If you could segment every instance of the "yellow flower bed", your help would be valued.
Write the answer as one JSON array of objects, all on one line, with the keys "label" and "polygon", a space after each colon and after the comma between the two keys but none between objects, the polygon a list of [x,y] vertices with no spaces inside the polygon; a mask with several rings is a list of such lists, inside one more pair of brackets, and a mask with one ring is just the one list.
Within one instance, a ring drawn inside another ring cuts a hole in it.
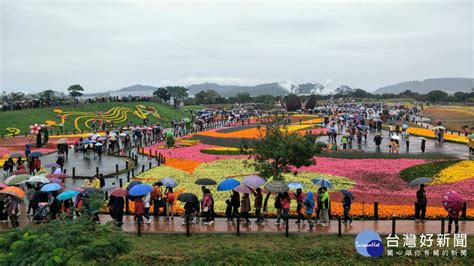
[{"label": "yellow flower bed", "polygon": [[464,160],[449,167],[444,169],[434,176],[432,184],[436,184],[453,183],[465,180],[474,177],[474,161],[468,160]]},{"label": "yellow flower bed", "polygon": [[46,125],[51,126],[56,126],[57,124],[57,122],[52,120],[46,120],[45,123]]},{"label": "yellow flower bed", "polygon": [[[413,135],[421,136],[429,138],[435,138],[435,135],[433,130],[429,129],[412,127],[407,129],[408,133],[409,133]],[[468,139],[464,136],[460,136],[453,134],[445,133],[443,138],[447,141],[450,141],[462,143],[466,143],[467,145]]]}]

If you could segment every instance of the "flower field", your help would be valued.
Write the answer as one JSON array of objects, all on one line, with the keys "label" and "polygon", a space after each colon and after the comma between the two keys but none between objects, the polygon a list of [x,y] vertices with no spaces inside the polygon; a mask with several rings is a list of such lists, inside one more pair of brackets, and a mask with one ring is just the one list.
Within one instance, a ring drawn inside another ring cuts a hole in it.
[{"label": "flower field", "polygon": [[[435,137],[434,131],[430,129],[411,127],[406,130],[412,135],[421,136],[423,137],[430,138],[434,139]],[[468,143],[468,138],[462,135],[459,136],[456,134],[445,133],[444,136],[445,141],[455,142],[460,143],[464,143],[464,144]]]},{"label": "flower field", "polygon": [[[396,217],[405,218],[413,217],[417,188],[408,188],[408,182],[399,177],[401,171],[412,167],[424,165],[432,161],[420,159],[345,159],[322,157],[317,157],[316,165],[293,170],[297,170],[297,174],[285,174],[285,180],[304,183],[304,191],[316,191],[318,187],[312,184],[311,179],[316,178],[325,178],[331,180],[334,186],[330,191],[332,202],[332,213],[338,215],[343,214],[341,189],[349,189],[355,196],[351,212],[354,216],[367,217],[373,216],[373,202],[379,202],[379,217],[384,218]],[[246,167],[246,161],[252,159],[245,155],[230,155],[208,154],[203,152],[209,150],[217,151],[238,149],[189,141],[193,144],[169,149],[156,145],[151,147],[152,152],[156,151],[166,156],[166,166],[158,167],[139,175],[136,179],[151,183],[168,176],[176,179],[178,183],[178,190],[195,193],[200,196],[200,186],[193,183],[198,178],[211,178],[218,182],[231,177],[240,180],[246,175],[257,174],[252,168]],[[432,174],[435,182],[427,187],[428,206],[427,217],[432,218],[446,217],[446,213],[441,204],[442,195],[449,189],[457,190],[464,198],[468,205],[467,215],[474,217],[474,196],[471,191],[474,186],[474,163],[470,161],[455,161],[437,170]],[[222,214],[225,210],[225,199],[229,198],[229,193],[217,191],[211,187],[216,203],[216,212]],[[269,211],[266,215],[274,215],[273,202],[273,196],[268,203]],[[290,213],[295,214],[296,205],[293,201]],[[224,136],[230,133],[219,133]],[[248,133],[249,129],[242,129]]]}]

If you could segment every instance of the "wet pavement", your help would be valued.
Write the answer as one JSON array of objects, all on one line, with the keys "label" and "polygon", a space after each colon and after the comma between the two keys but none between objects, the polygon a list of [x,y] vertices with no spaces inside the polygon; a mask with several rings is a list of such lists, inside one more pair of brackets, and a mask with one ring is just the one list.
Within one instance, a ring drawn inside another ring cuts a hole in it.
[{"label": "wet pavement", "polygon": [[[392,231],[392,220],[356,220],[349,224],[341,223],[341,233],[344,235],[354,235],[364,230],[371,229],[382,235],[389,235]],[[418,235],[422,233],[430,233],[435,235],[441,233],[442,224],[442,220],[428,220],[424,222],[419,222],[412,220],[396,220],[395,227],[396,234],[400,235],[406,233],[410,233]],[[152,217],[153,221],[149,224],[143,224],[141,227],[141,233],[186,233],[186,227],[184,223],[184,219],[180,217],[175,217],[171,220],[164,217]],[[267,219],[261,224],[255,224],[255,218],[251,218],[251,223],[247,224],[240,223],[240,234],[285,234],[286,225],[282,222],[279,226],[274,224],[277,219]],[[216,218],[214,225],[194,224],[190,224],[190,233],[218,233],[237,234],[237,223],[227,223],[226,218]],[[288,227],[289,234],[338,234],[338,220],[332,219],[328,227],[316,226],[313,232],[307,232],[308,226],[306,222],[295,224],[296,219],[290,219]],[[125,215],[122,228],[124,232],[133,233],[137,233],[138,227],[133,215]],[[459,221],[460,233],[464,233],[470,235],[474,235],[474,221]],[[24,226],[31,223],[31,219],[23,216],[20,220],[20,226]],[[102,224],[112,220],[110,216],[103,214],[99,217]],[[9,223],[0,223],[0,231],[6,231],[9,227]],[[447,221],[445,221],[445,233],[447,233]]]}]

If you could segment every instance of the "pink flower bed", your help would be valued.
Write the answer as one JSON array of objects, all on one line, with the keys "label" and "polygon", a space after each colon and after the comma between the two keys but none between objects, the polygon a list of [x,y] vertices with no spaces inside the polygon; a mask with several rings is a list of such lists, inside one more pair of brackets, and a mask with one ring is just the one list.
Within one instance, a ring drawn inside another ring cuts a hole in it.
[{"label": "pink flower bed", "polygon": [[174,158],[191,160],[195,161],[204,162],[202,163],[212,162],[218,160],[234,158],[247,158],[247,155],[218,155],[206,154],[199,152],[203,149],[218,147],[218,146],[203,144],[197,144],[193,146],[189,147],[182,147],[169,149],[165,148],[156,148],[161,145],[161,144],[157,145],[154,145],[146,148],[152,150],[152,154],[154,154],[155,150],[159,153],[163,154],[166,157],[170,157]]}]

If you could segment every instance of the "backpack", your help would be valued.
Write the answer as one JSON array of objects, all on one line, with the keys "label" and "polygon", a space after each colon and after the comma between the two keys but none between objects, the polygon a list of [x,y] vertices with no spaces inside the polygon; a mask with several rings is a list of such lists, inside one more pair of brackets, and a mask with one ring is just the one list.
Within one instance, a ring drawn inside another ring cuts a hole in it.
[{"label": "backpack", "polygon": [[167,203],[173,203],[175,198],[174,193],[172,192],[168,192],[167,195]]}]

